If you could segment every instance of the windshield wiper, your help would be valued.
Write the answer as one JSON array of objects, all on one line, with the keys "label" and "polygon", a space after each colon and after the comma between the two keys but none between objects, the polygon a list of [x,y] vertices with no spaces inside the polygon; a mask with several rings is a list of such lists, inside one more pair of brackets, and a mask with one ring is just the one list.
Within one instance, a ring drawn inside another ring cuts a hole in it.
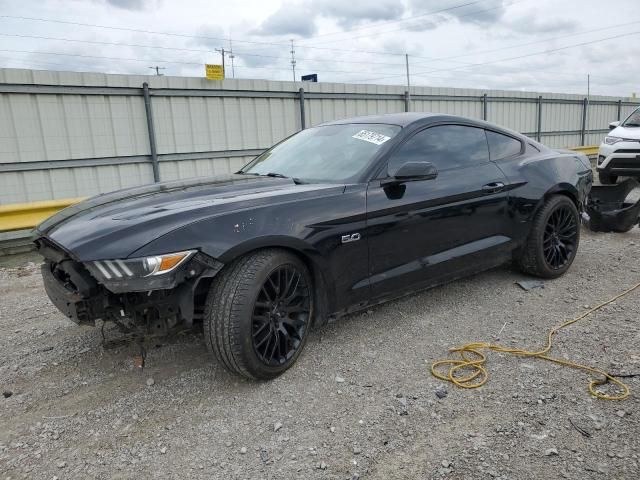
[{"label": "windshield wiper", "polygon": [[640,127],[640,124],[638,123],[626,123],[622,126],[625,127]]},{"label": "windshield wiper", "polygon": [[246,174],[260,176],[266,176],[276,178],[290,178],[296,185],[304,184],[308,183],[296,177],[289,177],[283,174],[274,172],[270,172],[265,174],[261,173],[247,172],[241,172],[239,173]]},{"label": "windshield wiper", "polygon": [[266,176],[278,178],[289,178],[297,185],[307,183],[295,177],[289,177],[280,173],[268,172],[270,173],[265,174]]}]

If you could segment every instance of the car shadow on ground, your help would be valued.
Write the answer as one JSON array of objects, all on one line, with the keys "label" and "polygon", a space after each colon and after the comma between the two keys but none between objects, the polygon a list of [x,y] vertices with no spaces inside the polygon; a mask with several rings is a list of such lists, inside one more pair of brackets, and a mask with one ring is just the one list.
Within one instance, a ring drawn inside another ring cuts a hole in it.
[{"label": "car shadow on ground", "polygon": [[[209,369],[217,382],[229,385],[264,383],[245,379],[227,372],[206,349],[201,326],[197,326],[190,330],[161,337],[147,338],[140,342],[119,331],[115,325],[107,325],[104,329],[105,342],[102,335],[102,322],[97,322],[97,327],[79,327],[86,338],[82,343],[91,346],[70,357],[75,361],[80,360],[88,376],[99,375],[121,375],[127,373],[135,377],[152,375],[155,381],[182,375],[196,369]],[[514,271],[509,264],[476,275],[408,295],[341,317],[335,321],[312,330],[304,351],[298,361],[282,378],[299,373],[299,370],[311,369],[320,365],[327,350],[344,351],[355,340],[362,344],[377,344],[385,341],[386,337],[410,329],[417,313],[429,314],[426,306],[443,302],[447,304],[464,300],[464,290],[471,288],[480,289],[489,281],[501,281],[511,285],[523,276]],[[78,331],[72,327],[68,334]],[[144,369],[142,362],[144,356]]]}]

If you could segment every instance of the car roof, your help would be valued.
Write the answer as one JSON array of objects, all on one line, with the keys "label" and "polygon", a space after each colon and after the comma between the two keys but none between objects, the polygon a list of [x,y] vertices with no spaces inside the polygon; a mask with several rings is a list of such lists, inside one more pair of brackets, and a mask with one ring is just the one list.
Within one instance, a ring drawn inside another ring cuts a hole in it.
[{"label": "car roof", "polygon": [[383,124],[395,125],[405,127],[414,124],[424,124],[440,122],[460,122],[477,126],[483,128],[487,127],[505,131],[509,131],[508,129],[477,119],[461,116],[429,112],[407,112],[403,113],[396,113],[362,116],[342,119],[324,123],[321,125],[331,125],[360,123]]},{"label": "car roof", "polygon": [[427,112],[408,112],[404,113],[395,113],[354,117],[337,120],[321,124],[320,126],[329,125],[352,124],[363,123],[396,125],[404,128],[410,125],[416,124],[425,125],[440,122],[458,122],[463,123],[481,128],[486,128],[514,136],[519,138],[523,141],[538,145],[538,143],[520,133],[504,127],[481,120],[467,117],[439,113]]},{"label": "car roof", "polygon": [[321,125],[331,125],[357,123],[374,123],[396,125],[404,127],[412,123],[432,117],[439,116],[438,114],[421,112],[409,112],[405,113],[394,113],[378,115],[372,115],[355,117],[342,119],[324,123]]}]

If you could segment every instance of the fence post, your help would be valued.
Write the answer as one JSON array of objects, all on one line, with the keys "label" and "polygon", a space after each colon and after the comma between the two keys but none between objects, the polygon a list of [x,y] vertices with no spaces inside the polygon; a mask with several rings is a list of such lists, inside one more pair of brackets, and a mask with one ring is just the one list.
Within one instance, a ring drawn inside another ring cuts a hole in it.
[{"label": "fence post", "polygon": [[405,91],[404,94],[405,112],[409,112],[410,110],[410,95],[409,91]]},{"label": "fence post", "polygon": [[541,142],[542,124],[542,113],[543,97],[539,95],[537,105],[537,131],[536,138],[538,142]]},{"label": "fence post", "polygon": [[143,92],[146,116],[149,140],[152,165],[154,182],[159,182],[160,178],[157,153],[156,140],[152,112],[150,96],[148,82],[143,82]]},{"label": "fence post", "polygon": [[299,96],[300,114],[300,118],[301,130],[304,130],[306,127],[305,103],[304,90],[304,88],[300,87],[298,92]]},{"label": "fence post", "polygon": [[621,121],[622,104],[622,100],[620,98],[617,103],[617,120],[620,121]]},{"label": "fence post", "polygon": [[586,125],[587,113],[588,103],[588,99],[585,97],[583,100],[582,118],[581,127],[581,145],[583,146],[585,145]]},{"label": "fence post", "polygon": [[487,93],[484,93],[482,97],[482,111],[483,119],[485,122],[488,118],[488,97]]}]

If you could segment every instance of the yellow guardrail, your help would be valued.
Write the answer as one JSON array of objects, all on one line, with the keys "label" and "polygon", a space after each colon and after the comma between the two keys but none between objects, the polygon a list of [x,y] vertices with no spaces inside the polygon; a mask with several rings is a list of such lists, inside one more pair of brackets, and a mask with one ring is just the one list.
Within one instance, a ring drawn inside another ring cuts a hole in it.
[{"label": "yellow guardrail", "polygon": [[569,149],[572,150],[577,151],[584,154],[588,156],[593,156],[597,155],[599,148],[598,146],[582,146],[578,147],[573,147]]},{"label": "yellow guardrail", "polygon": [[[45,219],[61,210],[84,199],[82,198],[72,198],[68,199],[45,201],[0,205],[0,232],[12,231],[32,228]],[[581,146],[570,148],[575,151],[583,153],[588,156],[596,155],[598,151],[598,146]]]},{"label": "yellow guardrail", "polygon": [[0,232],[12,231],[32,228],[45,219],[61,210],[82,200],[82,198],[72,198],[70,199],[65,199],[46,201],[0,205]]}]

